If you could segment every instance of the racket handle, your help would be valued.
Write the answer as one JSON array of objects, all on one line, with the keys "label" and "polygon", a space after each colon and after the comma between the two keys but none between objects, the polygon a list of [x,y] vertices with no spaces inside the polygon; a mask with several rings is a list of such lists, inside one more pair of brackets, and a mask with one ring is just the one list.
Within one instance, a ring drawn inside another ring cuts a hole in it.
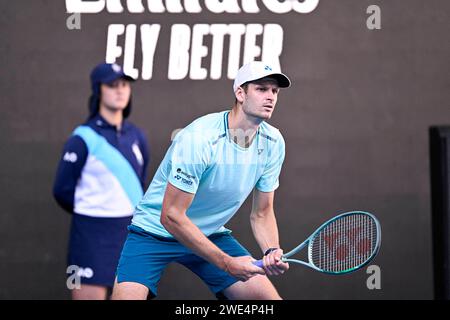
[{"label": "racket handle", "polygon": [[254,261],[253,264],[261,268],[263,268],[264,264],[263,265],[263,260],[256,260],[258,261]]}]

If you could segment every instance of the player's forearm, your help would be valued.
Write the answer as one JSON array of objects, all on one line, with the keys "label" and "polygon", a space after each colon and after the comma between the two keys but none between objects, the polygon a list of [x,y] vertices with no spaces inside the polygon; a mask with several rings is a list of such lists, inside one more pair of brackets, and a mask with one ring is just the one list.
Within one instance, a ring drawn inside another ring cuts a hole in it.
[{"label": "player's forearm", "polygon": [[266,212],[252,212],[251,217],[251,225],[254,236],[262,251],[265,252],[267,249],[275,247],[278,248],[280,247],[279,242],[279,237],[277,224],[274,212],[271,210]]},{"label": "player's forearm", "polygon": [[185,215],[165,213],[162,217],[161,222],[168,232],[176,239],[185,246],[191,249],[196,254],[223,270],[227,271],[227,260],[231,258],[231,257],[221,250],[203,234],[197,226]]}]

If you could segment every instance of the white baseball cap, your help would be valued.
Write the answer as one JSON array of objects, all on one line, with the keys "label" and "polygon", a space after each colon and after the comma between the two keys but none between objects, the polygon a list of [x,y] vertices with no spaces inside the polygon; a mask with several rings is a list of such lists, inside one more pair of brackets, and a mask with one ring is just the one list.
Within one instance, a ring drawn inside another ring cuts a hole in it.
[{"label": "white baseball cap", "polygon": [[270,65],[260,61],[254,61],[244,65],[239,69],[233,85],[233,91],[235,92],[239,86],[245,83],[250,81],[254,81],[269,76],[276,79],[278,83],[279,87],[283,88],[290,87],[291,83],[290,79],[284,74],[275,69]]}]

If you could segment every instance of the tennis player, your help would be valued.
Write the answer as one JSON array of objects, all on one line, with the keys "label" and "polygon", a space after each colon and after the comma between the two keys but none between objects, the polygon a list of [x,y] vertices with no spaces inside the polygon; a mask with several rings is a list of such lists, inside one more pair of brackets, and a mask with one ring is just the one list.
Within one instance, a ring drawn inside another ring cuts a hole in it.
[{"label": "tennis player", "polygon": [[[143,299],[156,296],[161,275],[168,263],[175,262],[182,264],[199,276],[219,299],[282,299],[266,275],[279,275],[288,270],[289,265],[281,261],[283,251],[280,247],[277,225],[273,207],[275,191],[279,185],[279,175],[285,155],[285,143],[279,130],[268,124],[276,105],[280,88],[290,87],[290,81],[286,75],[273,70],[271,66],[261,62],[252,62],[239,69],[233,85],[235,104],[231,110],[206,115],[197,119],[178,133],[167,152],[143,198],[137,206],[121,256],[116,273],[117,277],[113,292],[112,299]],[[250,217],[253,233],[264,255],[264,268],[254,266],[252,256],[231,234],[224,226],[230,220],[253,190],[253,206]]]},{"label": "tennis player", "polygon": [[146,170],[149,160],[147,142],[141,130],[125,119],[131,113],[131,83],[134,79],[125,74],[119,65],[103,63],[96,66],[91,73],[92,94],[89,101],[89,118],[84,124],[76,128],[64,147],[54,183],[53,193],[58,204],[72,215],[68,259],[68,267],[73,266],[81,286],[68,286],[74,299],[92,299],[97,300],[106,299],[113,286],[117,264],[124,244],[135,207],[142,197],[146,178]]}]

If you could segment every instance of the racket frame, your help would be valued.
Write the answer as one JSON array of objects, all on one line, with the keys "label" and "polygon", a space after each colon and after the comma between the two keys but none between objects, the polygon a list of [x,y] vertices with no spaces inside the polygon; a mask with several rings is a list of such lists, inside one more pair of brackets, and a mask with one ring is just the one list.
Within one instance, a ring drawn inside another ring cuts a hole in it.
[{"label": "racket frame", "polygon": [[[353,211],[349,212],[343,213],[327,221],[317,228],[315,232],[310,235],[306,240],[296,247],[287,253],[282,256],[282,262],[291,262],[301,264],[321,272],[323,273],[336,275],[339,274],[345,274],[353,272],[365,266],[375,257],[379,250],[381,245],[381,228],[380,224],[378,220],[375,216],[368,212],[362,211]],[[366,215],[372,218],[375,223],[377,237],[374,250],[369,258],[368,258],[362,263],[350,269],[345,270],[336,272],[321,269],[315,265],[312,261],[312,251],[311,240],[315,238],[317,234],[321,232],[325,228],[336,220],[340,219],[346,216],[357,215],[360,214]],[[303,248],[308,245],[308,258],[309,262],[304,261],[296,259],[290,259],[290,257],[303,249]]]}]

